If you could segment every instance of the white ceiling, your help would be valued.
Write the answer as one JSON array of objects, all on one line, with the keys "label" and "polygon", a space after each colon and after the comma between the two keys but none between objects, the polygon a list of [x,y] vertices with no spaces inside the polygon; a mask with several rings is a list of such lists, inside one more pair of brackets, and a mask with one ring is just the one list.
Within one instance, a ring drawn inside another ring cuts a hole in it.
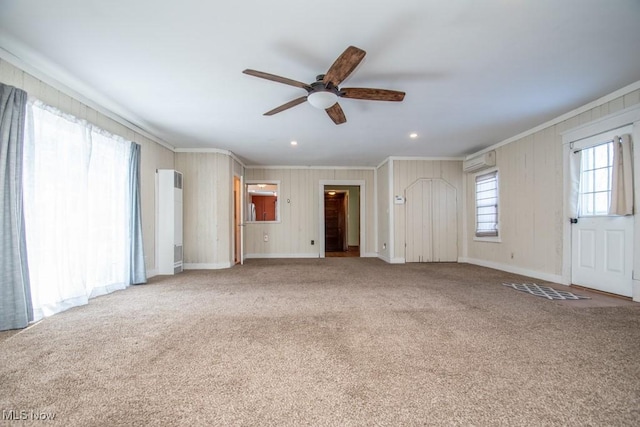
[{"label": "white ceiling", "polygon": [[[85,0],[1,0],[0,5],[0,47],[22,61],[178,148],[215,148],[231,150],[249,165],[281,165],[372,166],[391,156],[460,157],[511,137],[640,79],[640,0],[328,0],[316,2],[302,0],[182,1],[146,0],[111,1]],[[325,71],[349,44],[364,49],[368,55],[341,87],[371,87],[406,91],[403,103],[341,99],[348,122],[337,127],[324,112],[306,103],[270,117],[261,114],[283,103],[306,94],[305,90],[241,74],[246,67],[309,83]],[[418,132],[419,138],[409,139],[410,132]]]}]

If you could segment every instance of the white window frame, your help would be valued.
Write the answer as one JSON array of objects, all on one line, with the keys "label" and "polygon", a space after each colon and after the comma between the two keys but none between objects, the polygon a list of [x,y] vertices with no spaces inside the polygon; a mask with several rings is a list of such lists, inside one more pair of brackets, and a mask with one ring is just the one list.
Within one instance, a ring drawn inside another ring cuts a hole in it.
[{"label": "white window frame", "polygon": [[245,217],[245,223],[250,224],[270,224],[281,223],[281,190],[281,180],[245,180],[244,186],[244,190],[246,197],[245,209],[248,209],[246,205],[249,203],[248,199],[250,195],[248,190],[249,186],[259,185],[263,184],[268,185],[274,185],[277,187],[276,194],[276,219],[273,221],[263,221],[255,220],[253,221],[249,219],[250,217],[249,212],[245,212],[244,219]]},{"label": "white window frame", "polygon": [[[580,167],[580,182],[579,199],[578,203],[579,207],[579,212],[578,217],[589,217],[610,216],[608,213],[612,189],[612,183],[613,155],[612,151],[614,145],[613,136],[609,137],[596,136],[596,142],[579,149],[583,155]],[[592,168],[586,170],[582,168],[585,161],[585,152],[589,150],[595,150],[597,147],[608,146],[608,163],[606,167],[595,168],[595,160]],[[607,190],[596,190],[597,183],[596,176],[597,170],[608,169]],[[598,193],[607,193],[607,211],[603,212],[596,212],[595,208],[597,204],[595,198]],[[592,191],[584,191],[585,184],[583,180],[585,172],[592,172],[594,176],[593,179],[593,188],[589,189]],[[583,197],[589,193],[594,199],[591,204],[594,209],[593,213],[586,212],[581,208],[585,207]]]},{"label": "white window frame", "polygon": [[[501,242],[500,221],[501,223],[500,200],[500,174],[498,168],[492,168],[476,173],[474,177],[473,183],[474,187],[473,193],[474,195],[474,241],[499,243]],[[496,177],[496,191],[497,195],[496,210],[496,235],[478,235],[478,213],[477,190],[477,178],[494,173]]]},{"label": "white window frame", "polygon": [[[568,149],[567,156],[571,156],[573,152],[577,150],[583,150],[607,143],[613,140],[614,137],[625,134],[631,134],[633,130],[633,125],[624,125],[611,130],[609,130],[568,142],[570,143],[565,142]],[[580,211],[577,215],[585,217],[611,216],[609,214],[599,215],[583,215]],[[565,198],[568,199],[568,189],[565,187]],[[580,173],[582,173],[582,167],[580,167]],[[568,164],[568,159],[566,161]]]}]

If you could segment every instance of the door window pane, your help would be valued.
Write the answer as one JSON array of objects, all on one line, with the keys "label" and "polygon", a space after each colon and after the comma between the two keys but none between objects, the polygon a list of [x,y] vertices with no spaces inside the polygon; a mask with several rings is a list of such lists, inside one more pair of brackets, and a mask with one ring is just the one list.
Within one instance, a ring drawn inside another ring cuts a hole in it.
[{"label": "door window pane", "polygon": [[613,143],[609,142],[588,148],[582,150],[580,193],[580,216],[584,216],[607,215],[611,194],[612,175]]}]

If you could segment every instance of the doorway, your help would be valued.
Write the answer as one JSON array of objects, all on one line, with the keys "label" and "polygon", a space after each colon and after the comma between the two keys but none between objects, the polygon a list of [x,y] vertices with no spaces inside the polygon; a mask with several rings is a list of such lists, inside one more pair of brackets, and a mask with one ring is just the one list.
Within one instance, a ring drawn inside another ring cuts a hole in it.
[{"label": "doorway", "polygon": [[612,190],[613,151],[615,143],[611,133],[622,134],[619,129],[611,132],[576,142],[570,150],[569,154],[575,179],[578,183],[570,196],[575,202],[575,209],[571,221],[571,284],[628,297],[632,296],[633,232],[633,215],[624,216],[608,214]]},{"label": "doorway", "polygon": [[344,192],[337,192],[333,190],[325,192],[325,252],[344,252],[348,250],[347,239],[347,209],[348,195]]},{"label": "doorway", "polygon": [[234,202],[233,216],[234,232],[234,264],[242,263],[242,228],[241,189],[242,187],[240,178],[238,176],[234,176],[233,198]]},{"label": "doorway", "polygon": [[323,228],[324,256],[329,257],[359,257],[361,253],[361,239],[360,235],[361,221],[361,187],[357,185],[325,185],[323,189]]}]

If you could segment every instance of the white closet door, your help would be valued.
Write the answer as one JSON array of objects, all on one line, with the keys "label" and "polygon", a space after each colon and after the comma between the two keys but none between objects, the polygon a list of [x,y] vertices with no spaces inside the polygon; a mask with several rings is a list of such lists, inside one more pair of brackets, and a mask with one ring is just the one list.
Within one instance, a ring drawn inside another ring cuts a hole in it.
[{"label": "white closet door", "polygon": [[406,214],[406,239],[405,262],[422,262],[425,256],[426,247],[431,247],[430,241],[424,241],[429,239],[431,234],[430,229],[430,198],[431,182],[426,180],[419,180],[410,186],[405,192],[406,198],[405,210]]},{"label": "white closet door", "polygon": [[433,189],[432,194],[432,216],[433,220],[432,231],[433,256],[431,261],[438,262],[456,262],[458,257],[457,236],[457,193],[455,188],[443,180],[432,180],[432,185]]},{"label": "white closet door", "polygon": [[405,210],[406,216],[406,237],[405,262],[438,262],[457,261],[457,197],[455,188],[441,179],[421,179],[412,184],[405,192],[406,198]]}]

